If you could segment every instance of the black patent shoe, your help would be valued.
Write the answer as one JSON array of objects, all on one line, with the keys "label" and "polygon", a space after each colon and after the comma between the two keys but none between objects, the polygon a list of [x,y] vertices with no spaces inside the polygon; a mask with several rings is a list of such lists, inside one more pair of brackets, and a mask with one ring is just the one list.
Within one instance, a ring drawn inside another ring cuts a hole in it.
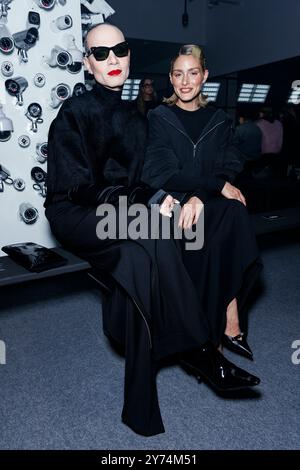
[{"label": "black patent shoe", "polygon": [[202,348],[184,354],[181,361],[182,365],[187,372],[196,376],[198,380],[202,379],[209,383],[217,392],[224,392],[228,391],[239,390],[258,385],[261,382],[259,378],[236,366],[225,358],[214,346],[207,342]]},{"label": "black patent shoe", "polygon": [[248,358],[248,359],[253,360],[253,353],[244,336],[244,333],[240,333],[239,335],[233,337],[225,334],[224,333],[223,338],[222,345],[233,352],[234,352]]}]

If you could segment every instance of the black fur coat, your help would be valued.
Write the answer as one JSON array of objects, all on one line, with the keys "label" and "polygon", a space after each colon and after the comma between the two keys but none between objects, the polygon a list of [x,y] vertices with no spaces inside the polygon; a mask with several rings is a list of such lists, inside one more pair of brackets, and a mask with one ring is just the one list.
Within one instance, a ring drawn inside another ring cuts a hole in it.
[{"label": "black fur coat", "polygon": [[139,184],[141,171],[143,164],[147,133],[147,121],[137,110],[132,102],[121,101],[121,92],[111,91],[97,83],[92,90],[78,97],[72,97],[63,104],[57,116],[52,123],[49,131],[48,146],[47,195],[45,206],[49,205],[55,196],[67,194],[74,186],[97,185],[100,189],[112,185],[132,186]]}]

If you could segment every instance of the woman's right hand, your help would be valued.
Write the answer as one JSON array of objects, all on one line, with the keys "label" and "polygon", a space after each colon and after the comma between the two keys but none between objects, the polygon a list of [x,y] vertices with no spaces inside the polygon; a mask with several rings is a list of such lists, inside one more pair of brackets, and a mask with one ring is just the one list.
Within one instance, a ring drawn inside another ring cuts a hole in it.
[{"label": "woman's right hand", "polygon": [[246,206],[246,200],[245,198],[239,189],[232,185],[228,182],[226,182],[221,192],[222,195],[226,198],[231,199],[235,199],[239,201]]},{"label": "woman's right hand", "polygon": [[165,216],[170,217],[172,216],[172,212],[175,204],[179,204],[179,201],[172,197],[174,196],[170,195],[167,195],[164,200],[160,206],[160,214],[164,215]]}]

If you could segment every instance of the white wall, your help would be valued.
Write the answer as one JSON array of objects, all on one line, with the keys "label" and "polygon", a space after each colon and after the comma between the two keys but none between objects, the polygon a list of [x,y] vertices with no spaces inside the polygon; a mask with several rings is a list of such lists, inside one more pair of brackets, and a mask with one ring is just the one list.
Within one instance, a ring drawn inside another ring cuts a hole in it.
[{"label": "white wall", "polygon": [[[25,77],[28,82],[28,87],[23,94],[24,106],[18,106],[15,98],[9,95],[5,90],[4,85],[6,78],[0,72],[0,99],[7,117],[13,120],[14,131],[10,140],[0,143],[0,164],[9,170],[13,179],[19,177],[25,180],[26,186],[23,192],[18,191],[11,186],[4,184],[4,192],[0,192],[0,248],[4,245],[9,244],[30,241],[49,247],[57,245],[56,241],[50,233],[49,225],[45,217],[43,208],[44,198],[35,191],[32,186],[34,182],[31,178],[31,168],[37,166],[46,171],[46,162],[42,164],[36,160],[36,144],[47,141],[48,129],[58,110],[50,107],[50,94],[53,87],[62,82],[68,84],[72,92],[74,84],[84,81],[83,70],[77,74],[71,74],[65,70],[50,67],[45,62],[45,57],[50,56],[51,49],[56,45],[64,46],[65,36],[71,34],[75,36],[77,48],[82,48],[82,40],[80,6],[80,0],[69,1],[64,7],[58,4],[50,11],[41,10],[33,0],[16,0],[10,3],[11,9],[8,14],[7,26],[11,34],[27,29],[25,28],[29,10],[40,12],[41,24],[39,31],[39,39],[34,47],[28,51],[28,63],[21,63],[16,48],[11,55],[0,53],[0,65],[5,61],[13,62],[14,72],[12,78],[19,76]],[[42,106],[44,123],[38,125],[38,133],[30,131],[31,123],[25,116],[28,105],[33,102],[37,102]],[[24,202],[29,203],[38,210],[39,216],[36,222],[30,226],[26,224],[19,218],[19,205]],[[72,28],[56,32],[52,31],[50,27],[51,22],[58,17],[69,13],[73,20]],[[44,73],[47,82],[43,88],[39,88],[34,85],[33,79],[36,73]],[[18,137],[24,134],[31,138],[31,145],[27,148],[21,148],[18,144]],[[0,256],[5,255],[0,249]]]},{"label": "white wall", "polygon": [[300,0],[241,0],[241,6],[235,6],[222,4],[207,11],[207,22],[206,53],[211,74],[218,75],[252,67],[300,55]]},{"label": "white wall", "polygon": [[202,44],[205,42],[205,28],[206,20],[205,16],[207,11],[206,4],[206,0],[198,0],[188,1],[189,25],[187,28],[183,28],[181,19],[184,8],[184,0],[108,0],[108,2],[116,12],[111,21],[122,29],[127,37],[143,39],[181,43],[196,42]]}]

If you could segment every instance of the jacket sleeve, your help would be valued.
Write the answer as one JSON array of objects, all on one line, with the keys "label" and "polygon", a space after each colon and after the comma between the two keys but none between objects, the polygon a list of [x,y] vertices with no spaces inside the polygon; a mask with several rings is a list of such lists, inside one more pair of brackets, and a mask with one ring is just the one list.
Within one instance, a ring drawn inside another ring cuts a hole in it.
[{"label": "jacket sleeve", "polygon": [[77,185],[72,187],[68,192],[68,199],[77,204],[84,206],[96,206],[100,204],[107,203],[114,205],[117,205],[119,201],[119,197],[127,197],[127,201],[128,205],[139,203],[146,205],[149,207],[153,204],[161,204],[167,195],[166,191],[160,190],[158,191],[152,188],[147,188],[138,186],[128,187],[119,185],[115,186],[107,186],[105,187],[94,184],[88,185]]},{"label": "jacket sleeve", "polygon": [[214,172],[217,177],[229,182],[232,183],[237,175],[242,172],[245,164],[246,160],[244,153],[239,150],[234,137],[233,129],[229,120],[227,126],[222,135],[222,140],[220,144],[220,149],[217,160],[215,165]]},{"label": "jacket sleeve", "polygon": [[155,188],[162,188],[166,191],[193,192],[198,191],[202,200],[206,200],[208,195],[214,192],[220,192],[224,185],[225,181],[217,176],[200,176],[195,174],[195,168],[191,167],[180,168],[180,164],[172,148],[160,118],[150,112],[149,115],[149,136],[142,176],[142,180],[147,184]]}]

